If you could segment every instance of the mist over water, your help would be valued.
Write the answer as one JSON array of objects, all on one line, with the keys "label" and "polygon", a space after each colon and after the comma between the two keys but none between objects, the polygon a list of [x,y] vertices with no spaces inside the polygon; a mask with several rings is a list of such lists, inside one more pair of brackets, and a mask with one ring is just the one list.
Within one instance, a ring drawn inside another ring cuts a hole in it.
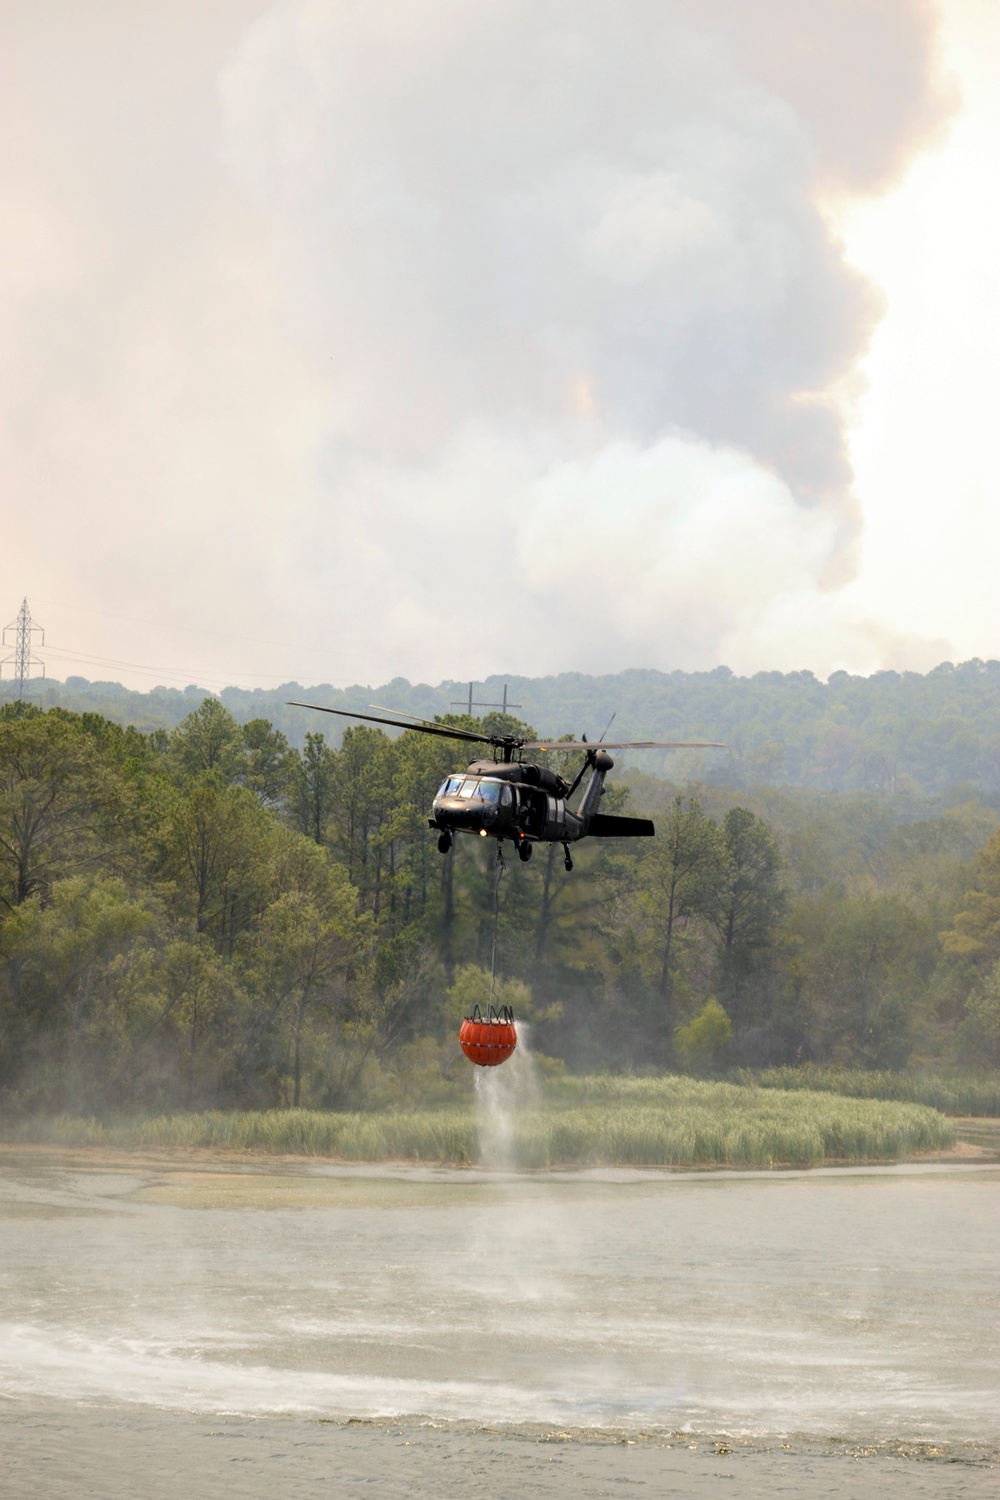
[{"label": "mist over water", "polygon": [[676,1175],[628,1171],[525,1176],[506,1169],[504,1110],[531,1078],[527,1050],[519,1070],[499,1068],[480,1084],[485,1170],[238,1166],[216,1160],[106,1165],[104,1171],[41,1153],[6,1154],[0,1184],[0,1396],[19,1404],[37,1398],[143,1405],[190,1412],[376,1417],[747,1434],[992,1443],[1000,1440],[996,1394],[1000,1386],[1000,1175],[994,1170],[889,1169],[788,1174]]}]

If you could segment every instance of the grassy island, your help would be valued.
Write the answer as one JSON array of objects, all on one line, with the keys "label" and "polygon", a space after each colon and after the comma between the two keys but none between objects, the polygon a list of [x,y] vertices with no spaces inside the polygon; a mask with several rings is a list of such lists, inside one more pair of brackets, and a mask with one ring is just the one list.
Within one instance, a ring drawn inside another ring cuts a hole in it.
[{"label": "grassy island", "polygon": [[514,1102],[489,1080],[490,1094],[467,1104],[404,1112],[339,1113],[300,1109],[177,1113],[141,1118],[102,1119],[61,1116],[24,1121],[2,1133],[7,1141],[128,1148],[203,1148],[327,1157],[356,1162],[402,1161],[532,1168],[601,1165],[684,1167],[764,1167],[850,1161],[891,1161],[918,1152],[951,1147],[956,1140],[952,1124],[933,1108],[913,1103],[848,1097],[806,1090],[786,1090],[668,1075],[648,1078],[597,1076],[548,1080],[542,1095]]}]

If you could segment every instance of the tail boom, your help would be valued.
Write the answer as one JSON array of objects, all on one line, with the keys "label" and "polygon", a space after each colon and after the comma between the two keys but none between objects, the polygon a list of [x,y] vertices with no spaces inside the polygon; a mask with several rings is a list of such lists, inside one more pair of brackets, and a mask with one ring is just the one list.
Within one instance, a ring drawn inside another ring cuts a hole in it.
[{"label": "tail boom", "polygon": [[587,830],[587,836],[608,838],[615,837],[655,837],[655,828],[652,820],[615,815],[595,814],[591,817]]}]

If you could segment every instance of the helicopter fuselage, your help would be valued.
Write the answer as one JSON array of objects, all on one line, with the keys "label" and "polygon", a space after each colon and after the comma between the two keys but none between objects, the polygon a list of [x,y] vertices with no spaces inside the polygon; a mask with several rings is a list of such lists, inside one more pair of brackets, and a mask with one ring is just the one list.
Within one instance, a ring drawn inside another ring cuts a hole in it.
[{"label": "helicopter fuselage", "polygon": [[578,783],[570,784],[549,768],[513,761],[478,761],[446,778],[434,800],[430,826],[440,831],[439,848],[446,853],[455,834],[462,833],[513,840],[523,860],[530,856],[530,846],[537,842],[568,845],[594,832],[612,836],[652,836],[654,829],[649,820],[599,816],[598,809],[604,790],[604,779],[615,763],[607,752],[595,747],[586,758],[593,771],[577,810],[570,809],[566,802]]},{"label": "helicopter fuselage", "polygon": [[[464,772],[447,777],[434,800],[430,826],[438,831],[439,852],[447,854],[457,833],[513,840],[522,861],[528,859],[536,842],[564,845],[566,870],[573,869],[569,845],[585,837],[654,837],[652,820],[599,813],[605,778],[614,765],[608,749],[640,750],[726,748],[716,742],[640,741],[581,742],[530,740],[514,733],[479,732],[438,721],[433,722],[396,710],[368,714],[353,710],[293,701],[290,705],[447,739],[493,746],[495,759],[473,762]],[[571,784],[549,768],[523,762],[523,750],[565,752],[585,751],[582,767]],[[576,809],[566,806],[581,783],[589,766],[592,775]]]}]

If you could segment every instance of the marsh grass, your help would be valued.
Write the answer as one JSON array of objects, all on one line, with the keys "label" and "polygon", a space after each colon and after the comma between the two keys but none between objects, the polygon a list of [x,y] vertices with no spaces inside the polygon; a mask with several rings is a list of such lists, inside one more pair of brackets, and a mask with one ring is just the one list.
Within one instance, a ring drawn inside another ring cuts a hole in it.
[{"label": "marsh grass", "polygon": [[[599,1076],[551,1081],[544,1102],[511,1113],[509,1163],[528,1168],[601,1164],[668,1167],[814,1165],[833,1160],[892,1160],[915,1152],[950,1147],[956,1138],[951,1124],[933,1109],[913,1103],[841,1097],[818,1091],[792,1091],[678,1077],[624,1078]],[[477,1118],[472,1107],[450,1107],[403,1113],[340,1114],[305,1110],[206,1112],[109,1121],[64,1116],[23,1122],[2,1131],[5,1140],[128,1148],[186,1147],[326,1157],[362,1162],[389,1161],[465,1164],[481,1160]]]},{"label": "marsh grass", "polygon": [[989,1117],[1000,1117],[1000,1073],[968,1073],[945,1076],[926,1074],[839,1068],[782,1067],[739,1075],[742,1081],[767,1089],[825,1092],[851,1097],[923,1104],[949,1115]]}]

